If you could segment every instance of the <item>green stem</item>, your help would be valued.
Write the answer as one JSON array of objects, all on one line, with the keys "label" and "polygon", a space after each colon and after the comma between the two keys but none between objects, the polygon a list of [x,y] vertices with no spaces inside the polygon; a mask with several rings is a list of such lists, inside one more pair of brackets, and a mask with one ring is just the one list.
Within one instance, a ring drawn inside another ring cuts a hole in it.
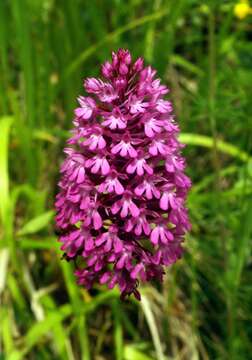
[{"label": "green stem", "polygon": [[123,360],[123,332],[121,320],[119,305],[119,303],[118,299],[114,299],[113,301],[113,305],[114,325],[114,331],[115,351],[115,356],[116,360]]},{"label": "green stem", "polygon": [[219,178],[220,165],[218,153],[217,135],[216,116],[215,118],[216,95],[216,62],[215,29],[215,19],[214,8],[210,8],[208,22],[208,33],[209,55],[209,100],[208,98],[209,104],[209,118],[212,136],[213,138],[213,164],[215,169],[216,175],[216,185],[219,189],[220,181],[219,183],[220,177]]},{"label": "green stem", "polygon": [[[213,3],[209,10],[208,27],[209,58],[209,116],[210,124],[213,140],[213,165],[215,170],[216,180],[215,184],[216,186],[216,191],[220,214],[222,213],[221,193],[220,172],[220,160],[218,154],[217,131],[215,111],[216,103],[216,36],[215,34],[216,30],[216,26],[215,11],[216,7]],[[233,342],[235,331],[235,309],[234,311],[235,304],[232,292],[227,289],[226,294],[227,325],[229,353],[232,358],[233,350]],[[233,245],[229,242],[233,240],[227,238],[223,230],[223,226],[220,226],[221,237],[223,238],[223,247],[225,272],[228,272],[230,261],[229,247]]]}]

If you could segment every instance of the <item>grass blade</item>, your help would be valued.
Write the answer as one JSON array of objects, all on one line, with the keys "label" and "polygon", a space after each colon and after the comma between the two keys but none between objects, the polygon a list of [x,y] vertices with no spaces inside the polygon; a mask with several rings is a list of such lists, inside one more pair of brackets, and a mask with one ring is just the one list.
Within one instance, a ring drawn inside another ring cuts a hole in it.
[{"label": "grass blade", "polygon": [[[208,136],[190,133],[183,133],[179,136],[179,140],[183,143],[189,145],[206,147],[207,148],[212,148],[216,145],[213,138]],[[252,157],[246,152],[233,145],[228,143],[221,140],[217,140],[216,144],[217,150],[223,153],[238,159],[244,162],[246,162],[250,160],[252,160]]]},{"label": "grass blade", "polygon": [[54,215],[54,211],[51,210],[32,219],[28,222],[18,231],[17,235],[22,236],[36,233],[44,228],[49,224],[52,219]]},{"label": "grass blade", "polygon": [[114,332],[115,350],[116,360],[123,360],[123,332],[121,320],[120,311],[120,304],[116,298],[113,302],[114,325]]},{"label": "grass blade", "polygon": [[157,356],[157,359],[161,360],[165,360],[165,358],[163,352],[158,330],[157,326],[151,307],[150,303],[148,299],[145,295],[142,295],[142,299],[141,304],[145,317],[151,333],[156,352]]},{"label": "grass blade", "polygon": [[11,125],[13,121],[13,118],[9,116],[5,116],[0,119],[0,132],[1,136],[0,149],[0,213],[3,223],[6,223],[8,214],[9,200],[9,186],[8,163],[8,147],[9,137]]}]

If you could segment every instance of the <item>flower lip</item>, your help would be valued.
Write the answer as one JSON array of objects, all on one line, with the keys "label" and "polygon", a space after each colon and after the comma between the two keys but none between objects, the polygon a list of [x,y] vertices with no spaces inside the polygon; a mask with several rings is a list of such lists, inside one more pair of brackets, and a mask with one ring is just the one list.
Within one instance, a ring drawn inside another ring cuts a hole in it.
[{"label": "flower lip", "polygon": [[129,163],[126,169],[126,171],[128,174],[132,174],[137,173],[138,176],[143,176],[146,172],[148,175],[152,175],[153,174],[153,170],[151,166],[147,164],[148,155],[147,157],[144,157],[144,154],[142,150],[140,150],[139,152],[138,150],[138,155],[134,160]]},{"label": "flower lip", "polygon": [[113,109],[112,113],[109,116],[107,113],[103,115],[104,119],[104,121],[100,124],[103,126],[108,127],[112,130],[121,129],[125,129],[127,125],[127,121],[125,116],[121,113],[120,109],[118,107],[114,109]]},{"label": "flower lip", "polygon": [[133,158],[137,157],[137,152],[133,146],[131,145],[135,142],[133,141],[132,141],[130,136],[128,132],[123,135],[122,140],[118,143],[112,146],[111,149],[112,154],[119,154],[123,157],[129,157]]}]

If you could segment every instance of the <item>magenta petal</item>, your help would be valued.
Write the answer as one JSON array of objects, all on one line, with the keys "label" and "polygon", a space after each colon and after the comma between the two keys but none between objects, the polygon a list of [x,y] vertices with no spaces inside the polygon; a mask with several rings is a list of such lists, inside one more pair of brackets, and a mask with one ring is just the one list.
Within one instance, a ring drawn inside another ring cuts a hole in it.
[{"label": "magenta petal", "polygon": [[100,278],[100,283],[103,284],[107,283],[109,281],[111,274],[109,272],[105,272]]},{"label": "magenta petal", "polygon": [[99,211],[95,211],[93,215],[93,219],[94,229],[97,230],[101,228],[102,226],[102,219],[99,213],[97,212]]},{"label": "magenta petal", "polygon": [[101,166],[102,171],[102,175],[107,175],[109,172],[110,171],[110,167],[108,162],[105,157],[102,162],[102,168]]},{"label": "magenta petal", "polygon": [[116,266],[117,269],[122,269],[126,260],[125,256],[122,256],[117,263]]},{"label": "magenta petal", "polygon": [[132,279],[136,279],[138,275],[138,274],[143,267],[143,265],[141,264],[137,264],[131,272],[130,275]]},{"label": "magenta petal", "polygon": [[92,250],[94,246],[94,242],[92,237],[90,237],[86,239],[85,244],[85,250],[88,251]]},{"label": "magenta petal", "polygon": [[134,191],[137,196],[142,196],[144,192],[145,189],[143,184],[141,184],[137,186]]},{"label": "magenta petal", "polygon": [[117,202],[113,204],[111,209],[112,213],[113,214],[119,213],[117,212],[119,211],[121,207],[118,202]]},{"label": "magenta petal", "polygon": [[98,141],[98,148],[101,149],[105,148],[106,146],[106,142],[103,137],[100,137]]},{"label": "magenta petal", "polygon": [[115,190],[116,194],[120,195],[124,193],[124,188],[121,183],[117,180],[116,179],[115,186]]},{"label": "magenta petal", "polygon": [[169,201],[168,195],[167,193],[163,193],[162,197],[161,195],[160,204],[160,208],[164,210],[167,210],[168,209],[168,205]]},{"label": "magenta petal", "polygon": [[96,160],[94,164],[91,169],[91,173],[95,174],[99,172],[97,171],[99,171],[101,166],[101,162],[100,160]]},{"label": "magenta petal", "polygon": [[153,244],[156,245],[158,244],[159,234],[159,230],[157,226],[156,228],[152,230],[150,239]]},{"label": "magenta petal", "polygon": [[137,155],[137,153],[133,147],[131,146],[129,149],[129,153],[130,157],[135,158]]},{"label": "magenta petal", "polygon": [[139,162],[137,166],[137,173],[140,177],[141,176],[144,174],[144,170],[142,162],[141,163]]},{"label": "magenta petal", "polygon": [[120,143],[118,144],[113,147],[112,148],[111,150],[112,154],[116,154],[120,151],[121,147]]},{"label": "magenta petal", "polygon": [[151,231],[150,225],[146,222],[145,221],[143,225],[144,233],[147,235],[149,235]]},{"label": "magenta petal", "polygon": [[140,213],[140,212],[137,206],[132,202],[131,202],[129,206],[130,211],[133,217],[138,217]]},{"label": "magenta petal", "polygon": [[128,212],[129,206],[127,202],[124,202],[122,208],[121,212],[120,213],[121,217],[124,218],[128,215]]},{"label": "magenta petal", "polygon": [[128,172],[126,173],[133,174],[135,172],[136,168],[136,164],[129,164],[127,167],[126,171]]},{"label": "magenta petal", "polygon": [[135,231],[135,234],[139,236],[140,234],[141,236],[142,230],[142,223],[141,225],[140,223],[136,225],[135,229],[134,233]]},{"label": "magenta petal", "polygon": [[96,246],[100,246],[102,244],[106,241],[106,235],[104,234],[102,235],[101,236],[97,238],[95,242]]},{"label": "magenta petal", "polygon": [[151,139],[154,135],[154,131],[153,133],[152,127],[151,129],[147,124],[145,127],[145,132],[146,136],[150,137]]},{"label": "magenta petal", "polygon": [[80,167],[76,181],[78,185],[79,184],[83,182],[85,178],[85,171],[84,167]]},{"label": "magenta petal", "polygon": [[117,237],[115,237],[114,242],[114,247],[115,253],[120,253],[122,251],[123,247],[122,241]]}]

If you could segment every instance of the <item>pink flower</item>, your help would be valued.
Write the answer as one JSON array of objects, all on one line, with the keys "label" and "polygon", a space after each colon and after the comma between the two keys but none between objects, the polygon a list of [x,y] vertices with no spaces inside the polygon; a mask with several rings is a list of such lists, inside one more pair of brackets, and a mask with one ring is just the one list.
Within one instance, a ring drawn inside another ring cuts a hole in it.
[{"label": "pink flower", "polygon": [[112,172],[111,175],[108,176],[103,183],[100,184],[98,188],[98,192],[102,193],[104,192],[113,193],[113,192],[117,194],[118,195],[120,195],[124,193],[124,188],[123,186],[118,179],[117,174]]},{"label": "pink flower", "polygon": [[171,155],[167,155],[166,160],[165,166],[167,171],[170,172],[176,172],[174,171],[178,170],[182,171],[184,168],[184,160],[180,157],[174,154],[169,154]]},{"label": "pink flower", "polygon": [[93,93],[97,95],[102,102],[107,102],[109,103],[116,99],[118,96],[117,92],[110,83],[106,83],[99,79],[92,78],[88,78],[84,83],[85,88],[88,93]]},{"label": "pink flower", "polygon": [[90,196],[92,189],[87,183],[83,184],[74,184],[68,187],[67,191],[66,192],[66,199],[73,203],[74,204],[78,204],[79,208],[82,210],[87,209],[89,206],[91,201]]},{"label": "pink flower", "polygon": [[95,242],[98,247],[102,246],[104,252],[109,252],[113,249],[115,252],[115,254],[120,253],[123,249],[123,243],[121,239],[117,236],[117,228],[112,225],[111,227],[110,225],[109,231],[100,235]]},{"label": "pink flower", "polygon": [[106,146],[106,141],[105,141],[103,136],[98,134],[93,134],[81,144],[84,146],[88,146],[88,148],[92,151],[96,150],[97,149],[104,149]]},{"label": "pink flower", "polygon": [[102,66],[102,74],[105,78],[110,79],[113,75],[113,67],[107,60]]},{"label": "pink flower", "polygon": [[131,216],[135,217],[139,216],[140,211],[139,210],[135,203],[133,201],[130,193],[126,192],[125,193],[122,198],[113,204],[111,208],[112,214],[116,214],[121,210],[120,214],[121,218],[124,218],[130,214]]},{"label": "pink flower", "polygon": [[136,114],[145,112],[145,110],[149,105],[148,103],[143,101],[143,99],[138,99],[136,95],[135,97],[134,94],[130,99],[129,105],[130,109],[130,113],[134,115]]},{"label": "pink flower", "polygon": [[148,179],[144,179],[144,181],[136,187],[134,191],[137,196],[140,196],[145,195],[148,200],[150,200],[154,197],[153,196],[158,199],[159,199],[160,195],[160,192],[156,187],[153,181],[152,180],[147,178]]},{"label": "pink flower", "polygon": [[137,175],[142,176],[145,172],[152,176],[153,172],[153,169],[149,166],[144,158],[140,158],[136,159],[127,166],[126,170],[128,174],[134,174],[136,171]]},{"label": "pink flower", "polygon": [[176,209],[180,206],[179,205],[173,185],[169,186],[167,186],[164,190],[160,199],[160,208],[164,210],[168,210],[169,208]]},{"label": "pink flower", "polygon": [[146,219],[146,216],[144,211],[141,211],[139,216],[138,217],[130,218],[127,222],[125,226],[125,231],[127,232],[131,232],[134,228],[134,233],[139,236],[143,233],[146,235],[149,235],[151,231],[150,225],[149,224]]},{"label": "pink flower", "polygon": [[101,172],[102,175],[106,175],[108,174],[110,170],[110,166],[106,158],[106,157],[98,155],[90,159],[88,159],[85,163],[85,167],[87,168],[91,168],[91,173],[95,174],[99,172]]},{"label": "pink flower", "polygon": [[96,208],[94,208],[90,207],[87,211],[85,218],[83,222],[84,227],[88,227],[92,224],[95,230],[97,230],[101,228],[102,226],[102,219],[99,213]]},{"label": "pink flower", "polygon": [[62,244],[61,248],[65,253],[67,260],[76,260],[76,266],[81,265],[75,272],[79,284],[91,289],[94,284],[106,284],[110,290],[117,284],[123,299],[132,293],[140,301],[140,294],[137,288],[140,281],[145,282],[155,280],[162,281],[165,266],[169,266],[181,257],[183,251],[182,244],[185,233],[191,229],[185,202],[192,181],[184,174],[185,163],[181,153],[183,145],[178,141],[179,127],[175,121],[171,102],[163,96],[169,92],[156,76],[156,71],[150,66],[145,67],[142,57],[133,62],[129,50],[120,49],[112,54],[112,62],[106,61],[102,66],[102,79],[91,78],[85,79],[84,86],[89,96],[79,96],[73,124],[74,128],[65,150],[66,158],[61,167],[60,190],[56,197],[55,205],[57,210],[56,223],[61,232],[59,240]]},{"label": "pink flower", "polygon": [[75,115],[79,118],[86,120],[90,119],[92,115],[96,108],[96,104],[94,100],[92,99],[93,98],[80,96],[79,98],[78,96],[78,101],[81,107],[75,109]]},{"label": "pink flower", "polygon": [[118,129],[125,129],[127,125],[125,117],[117,110],[115,110],[112,114],[106,117],[105,116],[105,121],[102,122],[102,125],[108,127],[113,130]]},{"label": "pink flower", "polygon": [[115,154],[119,153],[122,157],[126,157],[128,156],[132,158],[134,158],[137,156],[137,152],[136,151],[133,147],[129,141],[127,141],[121,140],[119,143],[112,147],[111,151],[114,155]]},{"label": "pink flower", "polygon": [[75,153],[71,151],[69,157],[67,157],[64,163],[61,168],[61,173],[65,173],[69,176],[69,180],[72,181],[76,181],[77,184],[84,182],[85,178],[85,161],[82,155],[78,153]]},{"label": "pink flower", "polygon": [[61,246],[61,250],[63,250],[67,252],[67,256],[71,258],[74,257],[80,248],[80,247],[84,246],[85,250],[87,251],[91,251],[94,247],[94,241],[89,231],[88,231],[84,229],[77,229],[79,230],[74,230],[69,233],[66,235],[61,236],[59,240],[64,244]]},{"label": "pink flower", "polygon": [[165,155],[168,153],[169,149],[165,142],[166,141],[161,138],[160,139],[156,138],[158,139],[152,141],[150,146],[149,149],[149,153],[153,156],[157,156],[158,154]]},{"label": "pink flower", "polygon": [[156,134],[161,133],[163,125],[162,121],[156,119],[152,117],[148,119],[147,118],[144,122],[144,125],[145,135],[151,138],[153,138]]},{"label": "pink flower", "polygon": [[172,105],[170,101],[166,101],[162,99],[158,99],[156,103],[156,109],[161,113],[168,113],[172,112]]},{"label": "pink flower", "polygon": [[161,225],[157,225],[152,231],[151,234],[150,239],[153,244],[153,245],[157,245],[160,243],[164,244],[164,245],[168,244],[168,242],[173,240],[174,238],[174,237],[171,231],[163,225],[159,224]]}]

